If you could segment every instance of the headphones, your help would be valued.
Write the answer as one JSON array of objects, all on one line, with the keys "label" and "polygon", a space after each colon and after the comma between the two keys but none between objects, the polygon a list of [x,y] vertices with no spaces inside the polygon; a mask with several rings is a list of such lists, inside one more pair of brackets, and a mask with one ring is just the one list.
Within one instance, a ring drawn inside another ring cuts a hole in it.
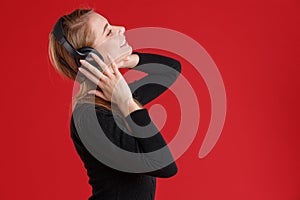
[{"label": "headphones", "polygon": [[[66,38],[66,37],[63,30],[63,25],[64,19],[62,16],[57,22],[54,27],[52,31],[52,32],[54,36],[57,40],[73,57],[78,67],[82,67],[80,61],[78,60],[83,59],[84,59],[92,65],[102,72],[103,71],[102,69],[97,63],[90,55],[92,53],[96,54],[102,61],[104,61],[103,57],[98,51],[93,48],[89,47],[83,47],[77,50],[72,46]],[[77,73],[73,68],[69,66],[63,58],[60,58],[60,62],[67,67],[77,74]],[[86,78],[83,74],[79,73],[78,72],[78,76],[80,76],[82,81],[80,81],[80,83],[87,79]]]}]

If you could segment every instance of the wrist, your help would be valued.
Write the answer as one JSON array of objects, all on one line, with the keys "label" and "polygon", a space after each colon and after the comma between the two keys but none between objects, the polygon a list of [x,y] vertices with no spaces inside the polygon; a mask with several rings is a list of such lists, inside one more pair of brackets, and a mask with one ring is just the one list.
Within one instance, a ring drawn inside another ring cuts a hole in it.
[{"label": "wrist", "polygon": [[131,98],[126,101],[119,104],[118,105],[119,109],[123,115],[125,117],[126,117],[132,112],[139,109],[141,109],[143,108],[139,106],[133,99],[134,98]]}]

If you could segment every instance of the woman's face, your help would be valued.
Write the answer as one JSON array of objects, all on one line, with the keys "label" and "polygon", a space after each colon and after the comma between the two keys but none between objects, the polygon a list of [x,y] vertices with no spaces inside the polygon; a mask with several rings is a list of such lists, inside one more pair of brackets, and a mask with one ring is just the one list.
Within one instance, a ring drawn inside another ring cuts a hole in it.
[{"label": "woman's face", "polygon": [[108,60],[108,55],[117,63],[122,60],[128,56],[132,54],[132,48],[127,42],[124,35],[125,29],[123,26],[120,26],[110,25],[106,18],[97,13],[93,13],[89,19],[89,23],[95,36],[94,47],[103,57],[104,58],[104,62],[108,65],[110,65],[109,58]]}]

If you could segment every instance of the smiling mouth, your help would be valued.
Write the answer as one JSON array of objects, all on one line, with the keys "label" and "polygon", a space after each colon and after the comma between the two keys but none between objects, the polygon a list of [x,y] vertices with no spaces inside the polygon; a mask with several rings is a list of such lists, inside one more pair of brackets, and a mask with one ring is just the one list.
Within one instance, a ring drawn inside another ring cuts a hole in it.
[{"label": "smiling mouth", "polygon": [[124,45],[123,43],[120,47],[126,46],[128,44],[126,40],[124,43]]}]

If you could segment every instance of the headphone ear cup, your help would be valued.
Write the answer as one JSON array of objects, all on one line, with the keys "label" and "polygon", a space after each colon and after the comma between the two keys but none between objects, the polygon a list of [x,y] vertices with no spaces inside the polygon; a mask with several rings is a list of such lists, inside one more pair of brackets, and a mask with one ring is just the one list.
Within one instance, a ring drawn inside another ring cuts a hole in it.
[{"label": "headphone ear cup", "polygon": [[[91,64],[91,65],[96,67],[98,70],[102,72],[103,71],[101,67],[98,64],[91,56],[90,54],[93,53],[95,54],[104,62],[103,56],[96,50],[92,48],[88,47],[84,47],[77,50],[79,51],[79,52],[83,54],[84,54],[84,58],[80,58],[83,59],[87,59],[85,60]],[[79,66],[81,65],[78,59],[77,63],[78,61]]]}]

